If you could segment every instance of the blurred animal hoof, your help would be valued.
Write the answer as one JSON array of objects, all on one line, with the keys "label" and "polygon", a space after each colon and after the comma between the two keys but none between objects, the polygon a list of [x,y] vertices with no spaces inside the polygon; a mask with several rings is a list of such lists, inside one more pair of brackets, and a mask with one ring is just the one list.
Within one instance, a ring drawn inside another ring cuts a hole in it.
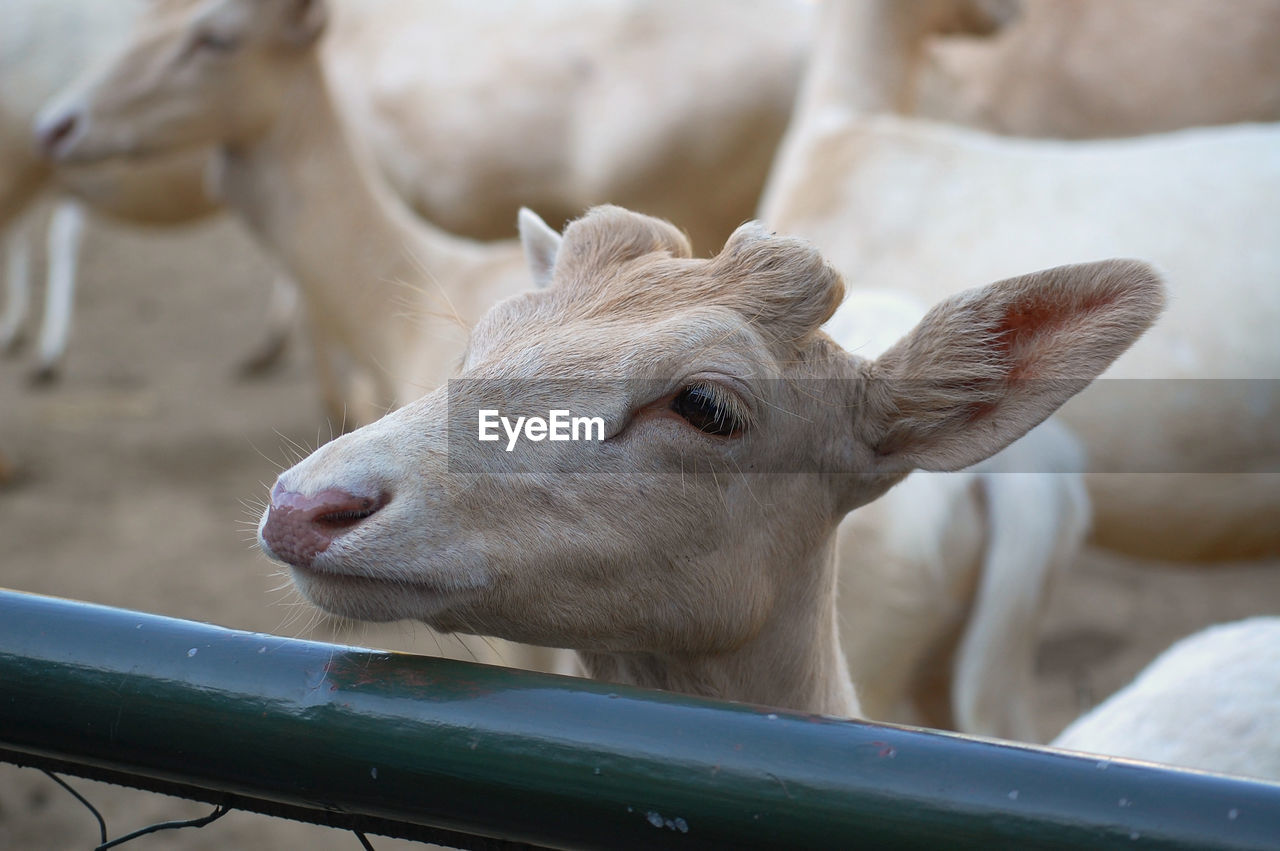
[{"label": "blurred animal hoof", "polygon": [[57,382],[61,376],[61,368],[58,363],[50,364],[40,365],[29,374],[29,385],[36,387],[48,386]]}]

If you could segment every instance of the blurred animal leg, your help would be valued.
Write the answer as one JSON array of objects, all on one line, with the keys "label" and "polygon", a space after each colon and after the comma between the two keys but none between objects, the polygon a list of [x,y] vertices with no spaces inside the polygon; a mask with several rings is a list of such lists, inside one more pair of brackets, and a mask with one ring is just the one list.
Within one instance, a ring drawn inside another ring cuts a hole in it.
[{"label": "blurred animal leg", "polygon": [[70,329],[80,248],[86,212],[83,205],[75,201],[61,201],[55,209],[49,225],[48,244],[49,271],[44,314],[39,339],[37,368],[34,377],[37,381],[46,381],[54,379],[66,350]]},{"label": "blurred animal leg", "polygon": [[30,301],[30,242],[32,226],[28,216],[24,216],[15,222],[8,232],[5,241],[6,275],[6,298],[4,312],[0,319],[0,350],[8,353],[16,350],[22,339]]},{"label": "blurred animal leg", "polygon": [[278,274],[273,280],[270,300],[267,311],[267,330],[264,338],[241,364],[237,372],[243,377],[255,377],[267,374],[275,368],[286,350],[298,314],[299,294],[296,284],[285,274]]}]

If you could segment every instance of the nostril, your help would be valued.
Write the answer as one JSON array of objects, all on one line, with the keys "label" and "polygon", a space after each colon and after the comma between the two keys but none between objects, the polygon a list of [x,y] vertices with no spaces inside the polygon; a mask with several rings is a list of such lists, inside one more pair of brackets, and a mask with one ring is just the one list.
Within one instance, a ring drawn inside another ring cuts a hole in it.
[{"label": "nostril", "polygon": [[335,539],[377,512],[389,502],[390,497],[384,493],[374,496],[352,494],[340,489],[327,489],[310,496],[286,490],[278,482],[271,493],[271,503],[261,533],[262,538],[272,554],[290,564],[306,566],[320,553],[325,551]]},{"label": "nostril", "polygon": [[325,489],[310,496],[287,490],[277,483],[271,493],[271,509],[303,513],[311,522],[346,523],[367,517],[377,512],[389,501],[389,497],[381,492],[377,495],[355,494],[336,488]]},{"label": "nostril", "polygon": [[324,507],[311,519],[318,524],[336,530],[349,528],[377,512],[385,503],[384,498],[356,497],[336,507]]}]

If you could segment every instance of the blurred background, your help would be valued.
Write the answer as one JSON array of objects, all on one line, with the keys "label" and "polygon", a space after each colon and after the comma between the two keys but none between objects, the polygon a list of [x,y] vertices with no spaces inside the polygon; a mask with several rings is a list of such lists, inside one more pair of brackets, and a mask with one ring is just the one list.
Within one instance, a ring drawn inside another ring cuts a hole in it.
[{"label": "blurred background", "polygon": [[[132,3],[0,0],[0,200],[9,276],[32,281],[30,310],[16,322],[0,370],[0,586],[293,636],[476,659],[475,650],[411,624],[339,625],[300,601],[284,575],[258,552],[253,538],[263,499],[279,470],[331,437],[340,428],[318,398],[313,359],[301,321],[291,322],[280,357],[247,371],[243,365],[271,333],[272,282],[281,268],[240,220],[219,211],[188,224],[142,225],[95,199],[93,177],[66,176],[37,157],[33,139],[37,111],[84,68],[126,39]],[[399,181],[398,189],[420,212],[436,203],[452,212],[434,219],[452,232],[481,239],[515,236],[516,205],[529,204],[557,228],[589,204],[608,200],[667,216],[692,231],[699,254],[712,254],[732,226],[751,217],[809,54],[818,3],[680,4],[601,1],[564,43],[536,37],[583,3],[501,3],[484,14],[463,11],[463,3],[335,3],[326,43],[336,87],[358,116],[349,122],[389,127],[388,109],[409,110],[416,126],[445,115],[454,125],[452,142],[415,127],[402,131],[402,149],[449,148]],[[1037,655],[1036,718],[1043,739],[1120,687],[1172,641],[1209,624],[1280,611],[1280,558],[1196,565],[1130,560],[1092,549],[1054,582]],[[0,764],[0,848],[88,848],[97,832],[88,812],[37,772]],[[136,848],[357,848],[351,835],[234,812],[212,829],[141,839]],[[684,104],[665,136],[642,140],[692,174],[663,185],[661,159],[615,183],[600,179],[634,140],[583,135],[582,127],[657,108],[654,101]],[[72,782],[106,813],[114,833],[171,818],[194,817],[206,808],[190,803],[78,780]],[[1263,96],[1224,120],[1275,120],[1280,94],[1277,3],[1229,4],[1232,16],[1249,22],[1248,40],[1261,31],[1272,55],[1253,62]],[[73,265],[77,283],[65,353],[40,352],[43,293],[52,267]],[[1037,1],[982,3],[981,39],[1026,17]],[[497,69],[497,48],[527,29],[536,49],[519,51],[521,65]],[[538,98],[574,105],[559,119],[574,131],[547,126]],[[1121,4],[1157,19],[1193,13],[1176,4]],[[577,152],[563,162],[536,162],[542,141]],[[1124,121],[1101,134],[1054,127],[1038,135],[1124,135],[1135,130]],[[436,180],[463,189],[434,200],[411,187]],[[49,220],[69,199],[80,205],[60,236]],[[467,98],[473,130],[440,98]],[[493,162],[527,157],[532,177]],[[380,69],[353,95],[354,69]],[[681,139],[691,115],[703,114],[708,125]],[[639,69],[665,54],[665,67],[646,80]],[[1124,72],[1156,77],[1169,73],[1150,63]],[[1074,4],[1037,0],[1068,20]],[[12,283],[3,309],[12,318],[20,294]],[[526,81],[556,81],[558,87],[524,92]],[[527,69],[535,58],[566,73]],[[478,90],[507,92],[507,104]],[[1016,120],[989,119],[1022,133]],[[920,102],[949,101],[931,90]],[[68,231],[80,236],[67,255]],[[737,31],[723,20],[748,19]]]}]

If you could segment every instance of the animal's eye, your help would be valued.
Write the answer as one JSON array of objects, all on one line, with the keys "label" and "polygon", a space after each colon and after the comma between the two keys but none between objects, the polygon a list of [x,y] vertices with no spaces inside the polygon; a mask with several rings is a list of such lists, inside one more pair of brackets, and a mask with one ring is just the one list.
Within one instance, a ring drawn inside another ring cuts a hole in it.
[{"label": "animal's eye", "polygon": [[218,53],[227,53],[233,51],[239,47],[241,41],[238,37],[206,30],[197,34],[192,43],[192,50],[203,50]]},{"label": "animal's eye", "polygon": [[745,415],[740,409],[740,403],[727,392],[713,385],[705,384],[695,384],[681,390],[672,400],[672,410],[701,432],[722,437],[737,437],[745,427]]}]

